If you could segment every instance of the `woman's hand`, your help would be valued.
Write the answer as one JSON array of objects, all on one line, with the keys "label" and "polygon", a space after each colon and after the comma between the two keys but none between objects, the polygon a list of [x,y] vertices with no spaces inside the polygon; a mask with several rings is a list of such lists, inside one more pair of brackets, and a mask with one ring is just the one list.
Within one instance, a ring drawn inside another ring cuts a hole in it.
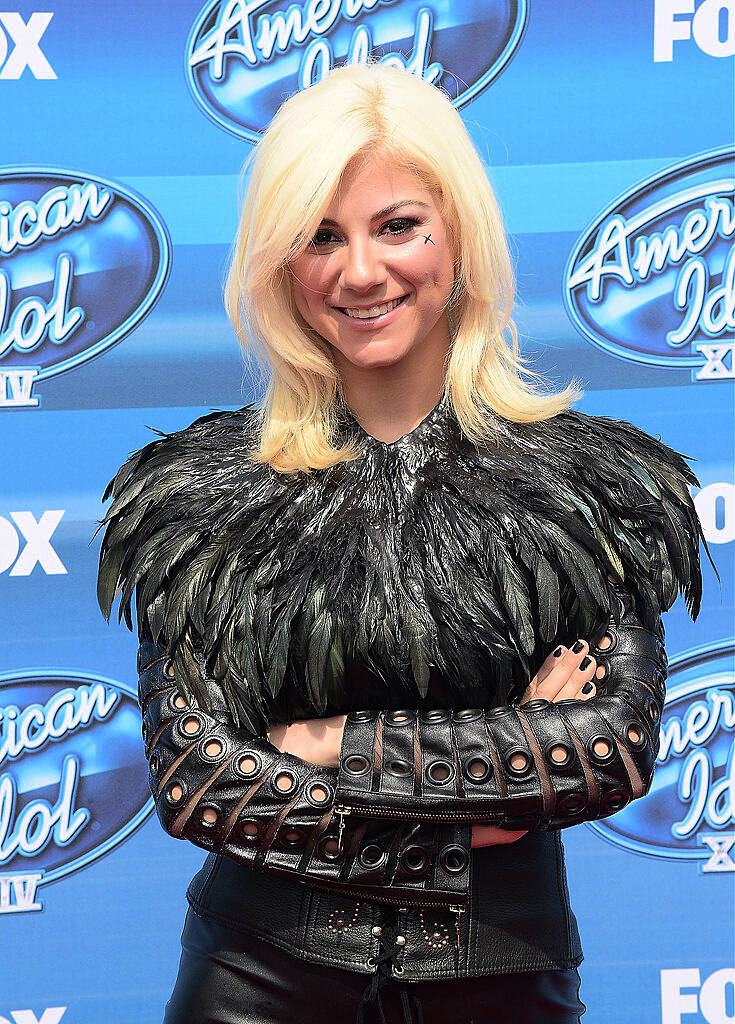
[{"label": "woman's hand", "polygon": [[[576,643],[578,650],[560,645],[548,656],[526,689],[520,703],[524,703],[535,698],[544,698],[553,702],[569,698],[585,700],[594,695],[596,689],[593,681],[597,667],[595,659],[588,655],[589,644],[580,638]],[[473,825],[471,846],[475,848],[514,842],[526,834],[527,830],[519,831],[508,830],[492,825]]]},{"label": "woman's hand", "polygon": [[346,715],[333,717],[299,720],[290,725],[279,723],[270,725],[268,729],[268,741],[283,752],[288,752],[310,763],[331,766],[338,766],[339,762],[343,731]]}]

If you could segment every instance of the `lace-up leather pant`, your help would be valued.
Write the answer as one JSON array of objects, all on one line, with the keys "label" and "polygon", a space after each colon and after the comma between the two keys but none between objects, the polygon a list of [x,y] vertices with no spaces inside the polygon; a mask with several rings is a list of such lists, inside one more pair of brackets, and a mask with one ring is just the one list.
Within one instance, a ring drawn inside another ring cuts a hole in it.
[{"label": "lace-up leather pant", "polygon": [[182,953],[175,987],[167,1005],[163,1024],[325,1024],[449,1024],[579,1024],[586,1007],[579,997],[580,979],[577,968],[410,983],[373,975],[368,980],[364,974],[305,961],[259,938],[251,937],[203,918],[189,908],[182,933]]}]

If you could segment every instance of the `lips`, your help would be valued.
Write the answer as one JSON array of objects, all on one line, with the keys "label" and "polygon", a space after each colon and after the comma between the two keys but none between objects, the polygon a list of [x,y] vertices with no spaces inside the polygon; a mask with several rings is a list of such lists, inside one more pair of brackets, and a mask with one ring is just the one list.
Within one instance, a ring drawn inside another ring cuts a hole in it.
[{"label": "lips", "polygon": [[386,313],[379,314],[374,317],[353,317],[346,311],[349,309],[357,309],[361,311],[372,308],[375,306],[379,307],[396,301],[395,299],[387,300],[383,302],[377,302],[365,307],[346,307],[334,306],[335,309],[352,319],[377,319],[381,316],[387,315],[402,304],[408,296],[404,295],[399,297],[395,306]]}]

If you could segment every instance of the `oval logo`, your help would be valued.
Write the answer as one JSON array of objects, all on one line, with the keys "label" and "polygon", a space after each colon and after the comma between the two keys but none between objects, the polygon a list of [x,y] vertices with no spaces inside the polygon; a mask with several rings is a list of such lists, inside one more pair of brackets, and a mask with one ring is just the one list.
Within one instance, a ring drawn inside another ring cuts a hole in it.
[{"label": "oval logo", "polygon": [[650,792],[610,817],[586,824],[604,838],[626,849],[648,855],[676,859],[717,861],[719,854],[720,864],[708,870],[725,870],[726,851],[723,842],[732,834],[735,821],[735,674],[733,670],[734,639],[726,644],[699,649],[670,662],[667,694],[660,726],[660,748]]},{"label": "oval logo", "polygon": [[30,899],[27,883],[11,885],[15,873],[19,879],[36,878],[35,884],[53,882],[89,864],[129,836],[155,808],[148,784],[148,771],[140,736],[140,714],[135,694],[124,685],[99,676],[60,671],[36,671],[0,675],[0,871],[5,885],[0,890],[0,911],[40,908],[18,905]]},{"label": "oval logo", "polygon": [[665,367],[697,367],[693,380],[709,380],[733,376],[723,365],[723,346],[735,328],[735,208],[734,148],[726,147],[691,158],[648,178],[614,200],[584,232],[571,253],[563,276],[563,300],[573,324],[587,340],[610,354],[636,362]]},{"label": "oval logo", "polygon": [[255,143],[285,97],[321,80],[337,65],[365,62],[368,56],[407,69],[444,89],[456,107],[464,105],[493,81],[512,57],[521,40],[527,19],[527,0],[454,0],[451,4],[429,5],[420,0],[355,0],[350,4],[325,4],[320,0],[302,0],[296,3],[262,0],[248,5],[237,0],[209,0],[196,19],[187,40],[185,74],[192,96],[205,114],[220,127],[238,137]]},{"label": "oval logo", "polygon": [[95,357],[123,339],[152,310],[170,274],[172,248],[169,233],[159,213],[145,199],[126,187],[96,176],[51,168],[7,167],[0,170],[0,327],[0,407],[37,407],[40,399],[32,394],[36,383],[67,371]]}]

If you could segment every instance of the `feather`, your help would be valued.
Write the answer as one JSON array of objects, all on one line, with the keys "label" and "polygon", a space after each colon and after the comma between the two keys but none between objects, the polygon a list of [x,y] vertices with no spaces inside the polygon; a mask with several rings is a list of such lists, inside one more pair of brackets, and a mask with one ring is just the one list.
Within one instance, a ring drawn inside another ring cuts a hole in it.
[{"label": "feather", "polygon": [[700,541],[714,567],[689,489],[699,482],[682,455],[628,422],[568,410],[543,421],[516,424],[496,414],[494,437],[484,446],[465,440],[448,403],[443,401],[414,430],[389,446],[367,435],[343,406],[335,442],[354,436],[364,445],[361,458],[309,473],[279,474],[247,457],[258,441],[259,411],[253,406],[209,413],[182,430],[158,436],[127,459],[107,485],[102,500],[113,499],[97,530],[103,529],[97,584],[97,600],[107,620],[119,595],[119,616],[132,629],[132,598],[138,627],[171,649],[182,686],[206,700],[206,674],[219,680],[235,722],[263,723],[272,715],[339,713],[355,706],[357,686],[364,686],[363,699],[381,708],[396,700],[454,706],[468,699],[505,703],[555,644],[598,629],[617,608],[610,577],[626,582],[647,625],[681,593],[694,620],[701,606]]}]

